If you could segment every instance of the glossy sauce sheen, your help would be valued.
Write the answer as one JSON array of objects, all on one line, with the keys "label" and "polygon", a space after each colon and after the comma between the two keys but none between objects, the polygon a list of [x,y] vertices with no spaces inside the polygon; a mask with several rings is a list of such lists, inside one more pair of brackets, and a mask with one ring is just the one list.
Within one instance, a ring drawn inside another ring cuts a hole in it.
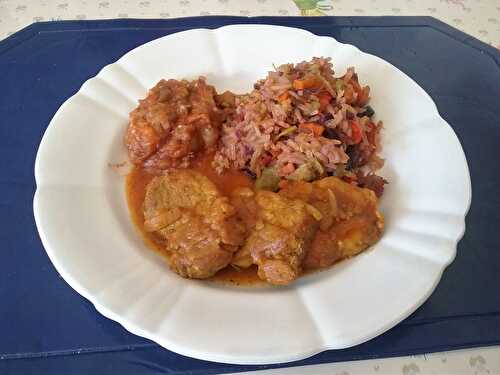
[{"label": "glossy sauce sheen", "polygon": [[[147,185],[155,176],[149,173],[141,167],[136,167],[127,175],[126,182],[126,195],[130,213],[134,224],[139,230],[142,235],[147,246],[161,254],[162,256],[167,257],[168,255],[161,243],[153,234],[145,231],[144,224],[143,203]],[[237,188],[244,187],[253,187],[253,181],[241,171],[227,171],[220,176],[211,166],[213,155],[211,154],[194,161],[192,168],[208,177],[218,188],[223,195],[228,195]],[[247,269],[238,270],[231,266],[227,266],[208,280],[212,280],[239,285],[265,284],[257,275],[257,268],[253,266]]]}]

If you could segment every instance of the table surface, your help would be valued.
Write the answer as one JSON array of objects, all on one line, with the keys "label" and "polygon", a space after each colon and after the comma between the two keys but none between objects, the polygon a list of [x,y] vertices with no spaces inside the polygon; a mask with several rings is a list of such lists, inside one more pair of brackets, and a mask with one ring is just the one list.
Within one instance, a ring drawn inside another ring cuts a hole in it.
[{"label": "table surface", "polygon": [[[330,1],[300,0],[179,0],[146,1],[138,0],[91,1],[79,0],[70,2],[65,0],[53,1],[49,0],[35,1],[0,0],[0,40],[33,22],[44,21],[74,19],[147,18],[165,18],[204,15],[283,16],[310,15],[338,15],[342,16],[363,15],[375,16],[380,15],[429,15],[439,19],[491,45],[500,48],[500,0],[405,0],[397,3],[387,0],[334,0]],[[401,374],[405,375],[430,374],[500,374],[500,347],[489,347],[426,355],[318,365],[313,368],[292,368],[253,372],[251,374],[299,374],[313,372],[319,374]]]}]

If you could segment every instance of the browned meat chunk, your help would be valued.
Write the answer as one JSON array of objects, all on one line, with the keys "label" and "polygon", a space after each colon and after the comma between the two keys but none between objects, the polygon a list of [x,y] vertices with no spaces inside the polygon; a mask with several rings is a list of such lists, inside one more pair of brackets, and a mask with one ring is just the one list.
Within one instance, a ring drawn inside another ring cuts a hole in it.
[{"label": "browned meat chunk", "polygon": [[317,221],[320,217],[320,213],[313,207],[299,200],[288,199],[270,191],[259,191],[254,193],[247,189],[234,193],[232,200],[239,209],[240,215],[250,232],[245,244],[235,255],[232,264],[236,266],[245,268],[253,264],[258,265],[258,277],[272,284],[283,285],[289,284],[300,275],[302,268],[302,262],[310,245],[311,239],[317,227]]},{"label": "browned meat chunk", "polygon": [[220,127],[223,113],[217,106],[215,100],[216,93],[214,88],[206,83],[202,77],[195,81],[162,80],[153,88],[149,92],[147,97],[139,102],[139,106],[130,113],[130,123],[125,137],[125,141],[130,160],[135,164],[143,165],[147,168],[156,172],[173,167],[188,167],[191,160],[196,153],[206,150],[213,150],[218,140]]},{"label": "browned meat chunk", "polygon": [[251,188],[246,187],[234,189],[231,194],[230,201],[237,211],[238,218],[242,223],[246,229],[247,233],[254,229],[257,221],[257,214],[260,208],[255,198],[256,198],[255,192]]},{"label": "browned meat chunk", "polygon": [[169,262],[172,269],[183,277],[198,278],[208,278],[229,264],[233,255],[244,239],[244,227],[237,219],[234,208],[226,197],[222,197],[213,183],[207,178],[199,173],[188,170],[177,170],[169,172],[163,176],[155,177],[147,187],[144,205],[145,230],[153,232],[163,241],[169,254]]},{"label": "browned meat chunk", "polygon": [[384,185],[388,183],[385,179],[377,175],[373,174],[368,174],[370,175],[364,175],[358,176],[358,182],[359,186],[369,189],[375,192],[375,193],[377,197],[381,197],[384,191]]},{"label": "browned meat chunk", "polygon": [[355,255],[372,245],[381,237],[384,223],[383,218],[377,209],[377,198],[372,190],[353,186],[335,177],[328,177],[311,183],[301,182],[289,182],[279,193],[289,198],[305,200],[321,212],[322,218],[319,224],[319,229],[314,237],[311,247],[306,256],[303,263],[305,268],[321,268],[326,267],[341,259]]}]

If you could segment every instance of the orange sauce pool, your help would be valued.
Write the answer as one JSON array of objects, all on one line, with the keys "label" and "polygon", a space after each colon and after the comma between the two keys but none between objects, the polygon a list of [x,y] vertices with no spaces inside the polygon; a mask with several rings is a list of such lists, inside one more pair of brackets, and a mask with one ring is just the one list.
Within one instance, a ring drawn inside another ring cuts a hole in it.
[{"label": "orange sauce pool", "polygon": [[[126,196],[130,214],[133,222],[140,232],[147,246],[156,251],[162,256],[167,257],[168,255],[160,241],[151,233],[145,231],[144,226],[143,203],[147,185],[155,176],[149,173],[141,167],[136,167],[127,175],[125,184]],[[228,195],[237,188],[244,187],[253,187],[253,181],[241,171],[227,171],[221,175],[216,172],[211,165],[213,154],[209,154],[194,161],[191,168],[203,174],[213,182],[224,195]],[[248,285],[265,283],[257,277],[257,268],[253,266],[247,269],[243,269],[239,270],[229,265],[210,278],[209,280],[240,285]]]}]

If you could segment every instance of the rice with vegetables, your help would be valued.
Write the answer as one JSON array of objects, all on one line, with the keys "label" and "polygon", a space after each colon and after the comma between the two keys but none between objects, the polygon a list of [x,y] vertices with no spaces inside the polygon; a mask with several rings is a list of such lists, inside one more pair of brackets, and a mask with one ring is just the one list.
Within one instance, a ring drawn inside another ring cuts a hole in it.
[{"label": "rice with vegetables", "polygon": [[285,181],[312,181],[328,176],[337,176],[350,183],[371,189],[380,197],[386,181],[374,173],[384,165],[379,155],[382,121],[373,121],[374,111],[368,104],[370,87],[361,85],[353,67],[348,69],[344,75],[335,77],[330,58],[314,58],[310,61],[293,64],[285,64],[268,73],[266,79],[258,81],[251,93],[236,97],[236,109],[223,126],[219,148],[214,159],[214,166],[220,174],[227,168],[243,169],[256,178],[256,183],[259,187],[275,190]]}]

